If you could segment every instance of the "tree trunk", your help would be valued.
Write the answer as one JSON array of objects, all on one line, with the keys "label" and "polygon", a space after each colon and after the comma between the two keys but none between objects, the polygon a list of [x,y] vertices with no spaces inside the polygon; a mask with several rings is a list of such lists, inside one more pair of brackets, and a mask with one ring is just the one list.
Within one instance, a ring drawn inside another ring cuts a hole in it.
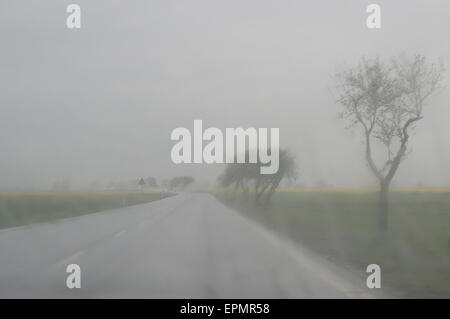
[{"label": "tree trunk", "polygon": [[384,237],[388,230],[388,224],[389,202],[389,184],[384,182],[380,182],[379,203],[379,233],[380,237]]},{"label": "tree trunk", "polygon": [[281,181],[281,179],[280,178],[276,178],[272,183],[271,187],[269,191],[266,195],[264,205],[265,209],[266,208],[270,205],[271,198],[278,186]]},{"label": "tree trunk", "polygon": [[255,202],[256,206],[258,206],[261,204],[261,200],[263,196],[263,195],[267,189],[270,185],[270,183],[266,180],[262,182],[259,191],[257,189],[256,193]]},{"label": "tree trunk", "polygon": [[268,186],[263,185],[258,192],[258,189],[256,192],[255,201],[255,205],[258,206],[259,206],[261,197],[265,191],[267,187]]}]

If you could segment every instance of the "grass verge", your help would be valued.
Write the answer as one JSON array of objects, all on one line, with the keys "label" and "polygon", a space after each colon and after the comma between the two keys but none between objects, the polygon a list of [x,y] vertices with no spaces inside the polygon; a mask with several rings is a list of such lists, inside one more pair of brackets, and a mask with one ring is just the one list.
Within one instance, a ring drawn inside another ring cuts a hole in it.
[{"label": "grass verge", "polygon": [[147,192],[82,192],[76,193],[72,192],[66,193],[46,192],[36,193],[38,192],[22,193],[0,193],[0,229],[48,221],[92,213],[110,209],[145,203],[171,196],[169,193]]}]

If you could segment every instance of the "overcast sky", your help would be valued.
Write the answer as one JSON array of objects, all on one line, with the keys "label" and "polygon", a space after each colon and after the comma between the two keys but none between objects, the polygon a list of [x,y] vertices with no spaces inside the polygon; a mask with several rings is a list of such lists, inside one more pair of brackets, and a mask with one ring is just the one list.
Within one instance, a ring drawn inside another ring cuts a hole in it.
[{"label": "overcast sky", "polygon": [[[66,29],[66,7],[72,1],[12,1],[0,0],[0,188],[29,187],[49,187],[55,180],[67,178],[80,187],[96,182],[105,183],[153,175],[160,179],[182,174],[190,174],[201,180],[214,180],[224,167],[218,165],[172,164],[169,153],[174,143],[170,139],[171,130],[181,126],[192,129],[194,119],[202,119],[204,126],[225,127],[280,127],[280,144],[297,154],[301,174],[299,182],[312,186],[322,181],[335,186],[352,186],[369,185],[375,182],[366,166],[360,136],[344,131],[345,124],[337,118],[340,107],[336,103],[334,74],[341,69],[355,64],[362,55],[388,57],[401,53],[422,53],[431,59],[443,58],[448,68],[450,61],[450,2],[445,0],[363,1],[236,0],[76,1],[82,8],[82,27],[79,31]],[[450,87],[430,101],[410,145],[412,152],[401,167],[395,179],[396,185],[450,185],[450,105]],[[366,26],[366,6],[373,2],[380,4],[382,11],[382,29],[369,31]]]}]

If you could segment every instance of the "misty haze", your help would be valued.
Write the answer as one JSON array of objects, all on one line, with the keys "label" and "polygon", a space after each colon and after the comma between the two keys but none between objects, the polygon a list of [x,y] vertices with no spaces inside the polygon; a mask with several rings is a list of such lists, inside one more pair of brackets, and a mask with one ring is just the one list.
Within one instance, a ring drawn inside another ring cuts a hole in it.
[{"label": "misty haze", "polygon": [[[293,1],[289,0],[239,1],[156,1],[75,1],[81,9],[81,29],[69,29],[66,24],[68,1],[0,1],[0,298],[338,298],[450,298],[450,130],[449,121],[450,3],[444,0],[376,1],[381,9],[381,29],[371,29],[366,25],[368,1]],[[228,150],[230,128],[254,129],[258,136],[247,136],[247,148],[239,149],[239,142]],[[70,286],[68,264],[80,265],[82,287]],[[381,270],[381,287],[368,277],[374,263]],[[190,135],[184,148],[182,141],[179,128],[186,128]],[[204,131],[196,132],[195,121],[201,119]],[[202,147],[194,144],[203,138]]]}]

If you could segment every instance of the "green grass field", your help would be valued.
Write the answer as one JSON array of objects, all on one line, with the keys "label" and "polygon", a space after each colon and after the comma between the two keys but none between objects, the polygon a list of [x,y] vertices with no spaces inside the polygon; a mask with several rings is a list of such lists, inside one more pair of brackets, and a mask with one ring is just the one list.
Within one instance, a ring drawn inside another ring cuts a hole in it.
[{"label": "green grass field", "polygon": [[44,193],[31,192],[27,193],[20,193],[0,193],[0,228],[5,228],[48,221],[87,214],[104,210],[128,206],[145,203],[171,196],[167,193],[147,192],[109,192],[77,193],[73,192],[63,193],[52,192]]},{"label": "green grass field", "polygon": [[223,192],[215,193],[219,199],[246,215],[259,221],[271,228],[284,234],[312,249],[336,261],[353,265],[357,269],[365,270],[366,265],[373,263],[380,264],[382,271],[382,283],[386,284],[404,297],[450,297],[450,194],[434,192],[399,192],[391,193],[390,232],[386,240],[380,243],[374,240],[377,233],[377,194],[373,192],[295,192],[283,191],[275,194],[271,206],[266,209],[256,209],[251,199],[245,200],[243,195]]}]

